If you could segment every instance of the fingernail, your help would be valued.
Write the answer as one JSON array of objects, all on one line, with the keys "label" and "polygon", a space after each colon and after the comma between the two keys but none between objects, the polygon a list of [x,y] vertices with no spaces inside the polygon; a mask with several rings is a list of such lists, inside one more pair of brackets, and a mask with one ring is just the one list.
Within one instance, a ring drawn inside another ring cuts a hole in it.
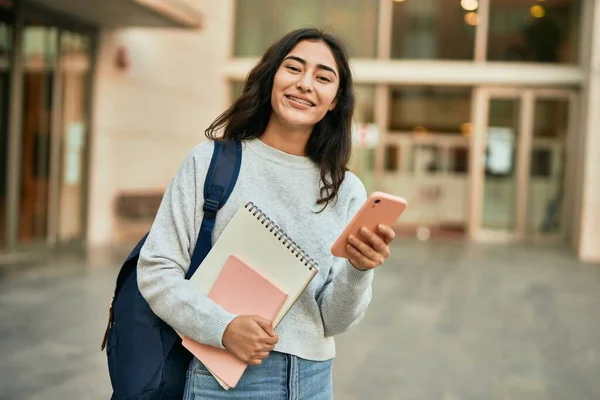
[{"label": "fingernail", "polygon": [[349,236],[349,241],[355,241],[355,237],[352,235]]},{"label": "fingernail", "polygon": [[361,232],[366,234],[367,232],[368,234],[368,231],[366,227],[362,227],[361,230]]}]

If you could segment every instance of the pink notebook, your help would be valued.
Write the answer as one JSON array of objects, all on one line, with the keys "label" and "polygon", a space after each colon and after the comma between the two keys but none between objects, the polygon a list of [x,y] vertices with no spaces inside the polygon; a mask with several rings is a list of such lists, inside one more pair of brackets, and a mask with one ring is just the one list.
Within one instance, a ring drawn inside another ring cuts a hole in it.
[{"label": "pink notebook", "polygon": [[[276,318],[288,295],[255,270],[235,256],[230,256],[226,262],[209,293],[208,297],[229,312],[239,315],[257,315],[272,321]],[[234,388],[248,366],[228,351],[196,342],[184,336],[182,344],[215,375],[230,387]]]}]

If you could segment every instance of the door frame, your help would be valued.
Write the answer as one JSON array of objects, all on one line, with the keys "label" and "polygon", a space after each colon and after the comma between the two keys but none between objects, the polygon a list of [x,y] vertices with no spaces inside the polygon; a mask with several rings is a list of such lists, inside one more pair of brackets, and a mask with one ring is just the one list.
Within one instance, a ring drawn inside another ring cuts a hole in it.
[{"label": "door frame", "polygon": [[[574,175],[573,152],[577,143],[577,125],[578,99],[576,90],[565,89],[548,89],[486,86],[474,88],[472,109],[473,131],[471,142],[469,179],[470,183],[468,236],[475,241],[494,242],[529,241],[540,242],[557,241],[564,242],[571,229],[571,217],[568,212],[562,212],[562,232],[555,235],[527,236],[527,210],[528,206],[531,154],[533,138],[535,103],[539,99],[560,99],[568,101],[568,122],[565,146],[566,161],[564,165],[563,182],[564,191],[563,210],[570,210],[573,203],[573,181],[566,178]],[[517,138],[515,212],[515,231],[484,229],[482,218],[484,202],[485,167],[485,150],[489,117],[489,104],[492,99],[514,99],[520,101],[519,124],[519,133]]]},{"label": "door frame", "polygon": [[12,34],[13,44],[10,97],[9,126],[9,151],[7,184],[6,225],[0,228],[6,230],[6,246],[0,252],[10,252],[22,253],[49,250],[61,245],[57,240],[57,222],[59,207],[59,188],[60,150],[60,122],[63,109],[61,102],[62,89],[59,72],[53,80],[53,102],[58,102],[58,106],[52,108],[52,121],[50,139],[50,170],[48,212],[47,220],[48,231],[45,237],[25,244],[19,242],[20,187],[22,170],[21,165],[23,104],[22,106],[24,75],[26,70],[23,48],[23,36],[28,18],[43,19],[44,23],[57,29],[57,56],[56,69],[60,71],[61,36],[66,30],[90,36],[90,70],[87,81],[88,93],[85,99],[86,116],[85,121],[87,132],[85,140],[82,170],[82,229],[81,239],[74,247],[80,247],[85,243],[87,232],[87,218],[89,203],[89,182],[90,142],[92,123],[92,104],[98,36],[98,29],[86,23],[82,23],[43,7],[26,1],[16,3],[14,13],[14,22]]}]

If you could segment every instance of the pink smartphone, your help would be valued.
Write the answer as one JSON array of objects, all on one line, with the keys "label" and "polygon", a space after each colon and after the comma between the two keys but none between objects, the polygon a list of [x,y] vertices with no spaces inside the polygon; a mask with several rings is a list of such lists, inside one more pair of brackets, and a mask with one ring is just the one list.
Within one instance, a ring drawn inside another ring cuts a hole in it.
[{"label": "pink smartphone", "polygon": [[346,247],[350,235],[363,239],[360,229],[364,226],[372,232],[378,233],[377,225],[381,224],[389,226],[393,225],[407,207],[407,203],[405,199],[382,192],[373,192],[333,245],[331,251],[334,256],[348,258]]}]

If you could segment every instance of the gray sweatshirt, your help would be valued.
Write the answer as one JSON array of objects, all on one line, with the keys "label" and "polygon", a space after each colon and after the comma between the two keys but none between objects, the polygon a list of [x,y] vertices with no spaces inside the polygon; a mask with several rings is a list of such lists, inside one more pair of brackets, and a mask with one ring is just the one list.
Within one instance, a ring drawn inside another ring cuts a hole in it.
[{"label": "gray sweatshirt", "polygon": [[[226,205],[219,211],[213,233],[213,244],[241,205],[251,201],[263,211],[319,265],[319,272],[305,291],[275,330],[280,339],[274,350],[310,360],[328,360],[335,356],[334,335],[340,334],[361,320],[371,299],[371,285],[374,273],[359,271],[344,259],[334,257],[329,249],[343,229],[366,200],[365,187],[355,175],[348,172],[340,189],[337,202],[329,204],[323,212],[317,213],[323,206],[315,204],[319,194],[320,170],[309,158],[290,155],[269,146],[258,139],[245,141],[240,173],[237,183]],[[194,289],[184,277],[188,268],[203,216],[203,187],[213,150],[213,141],[200,143],[191,151],[167,189],[146,242],[141,252],[137,269],[139,289],[155,314],[179,332],[199,342],[222,348],[222,337],[227,325],[237,316],[228,312]]]}]

